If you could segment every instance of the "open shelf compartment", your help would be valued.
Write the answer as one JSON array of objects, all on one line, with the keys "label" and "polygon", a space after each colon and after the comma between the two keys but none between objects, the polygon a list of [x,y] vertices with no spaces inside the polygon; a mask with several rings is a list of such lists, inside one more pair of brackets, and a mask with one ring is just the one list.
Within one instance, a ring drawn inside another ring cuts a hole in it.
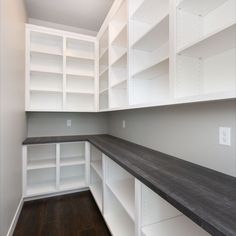
[{"label": "open shelf compartment", "polygon": [[112,234],[112,235],[119,236],[134,236],[135,234],[135,227],[134,222],[129,216],[115,196],[110,190],[107,186],[105,192],[104,218]]},{"label": "open shelf compartment", "polygon": [[85,178],[85,164],[83,165],[65,166],[61,166],[60,169],[60,190],[70,190],[87,187],[86,181]]},{"label": "open shelf compartment", "polygon": [[91,42],[77,39],[71,38],[67,38],[66,43],[66,55],[70,57],[82,58],[86,59],[95,60],[95,47],[94,42]]},{"label": "open shelf compartment", "polygon": [[62,55],[63,53],[63,37],[35,31],[32,31],[30,34],[30,51],[33,52],[38,52],[57,55]]},{"label": "open shelf compartment", "polygon": [[85,165],[85,142],[75,142],[71,143],[66,143],[60,144],[60,166],[66,166],[81,165]]},{"label": "open shelf compartment", "polygon": [[132,176],[122,168],[110,159],[106,157],[106,185],[115,196],[120,203],[123,207],[129,216],[134,222],[135,219],[135,180],[133,176]]},{"label": "open shelf compartment", "polygon": [[28,170],[27,173],[27,186],[26,195],[30,197],[31,196],[35,196],[40,195],[47,194],[51,193],[56,192],[56,168],[46,168],[42,169],[36,169]]},{"label": "open shelf compartment", "polygon": [[209,234],[189,219],[163,199],[158,195],[151,190],[146,186],[140,183],[141,185],[141,211],[140,216],[141,214],[141,230],[142,236],[154,236],[158,235],[165,236],[170,236],[174,235],[179,236],[209,236]]}]

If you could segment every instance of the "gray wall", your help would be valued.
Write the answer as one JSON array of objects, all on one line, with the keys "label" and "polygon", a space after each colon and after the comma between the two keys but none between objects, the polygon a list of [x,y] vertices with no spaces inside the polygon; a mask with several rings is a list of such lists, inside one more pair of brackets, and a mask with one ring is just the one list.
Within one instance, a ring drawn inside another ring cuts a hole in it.
[{"label": "gray wall", "polygon": [[[235,145],[236,121],[236,101],[224,101],[222,102],[214,102],[172,106],[147,109],[143,109],[127,111],[113,112],[109,114],[109,133],[116,136],[135,142],[174,156],[226,173],[230,175],[236,176],[236,149]],[[232,127],[232,147],[222,146],[218,144],[219,136],[219,126]],[[122,120],[126,120],[126,128],[122,129]]]},{"label": "gray wall", "polygon": [[[41,136],[46,136],[67,135],[91,134],[102,134],[108,132],[108,120],[107,114],[103,113],[27,113],[28,125],[28,137]],[[66,119],[72,120],[72,125],[70,129],[66,125]]]},{"label": "gray wall", "polygon": [[26,135],[26,119],[24,109],[24,66],[25,24],[26,18],[23,0],[1,0],[0,5],[0,31],[0,51],[1,55],[0,68],[0,134],[0,215],[0,235],[5,236],[9,228],[21,199],[22,193],[22,172],[21,157],[22,149],[21,144]]}]

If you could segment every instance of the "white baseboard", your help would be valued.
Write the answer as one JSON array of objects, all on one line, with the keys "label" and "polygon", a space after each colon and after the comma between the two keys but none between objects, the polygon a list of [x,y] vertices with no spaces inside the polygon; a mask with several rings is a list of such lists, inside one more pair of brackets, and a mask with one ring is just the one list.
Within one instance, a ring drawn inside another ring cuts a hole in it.
[{"label": "white baseboard", "polygon": [[23,198],[22,197],[16,211],[11,224],[7,234],[7,236],[12,236],[14,232],[17,222],[23,206],[24,202]]}]

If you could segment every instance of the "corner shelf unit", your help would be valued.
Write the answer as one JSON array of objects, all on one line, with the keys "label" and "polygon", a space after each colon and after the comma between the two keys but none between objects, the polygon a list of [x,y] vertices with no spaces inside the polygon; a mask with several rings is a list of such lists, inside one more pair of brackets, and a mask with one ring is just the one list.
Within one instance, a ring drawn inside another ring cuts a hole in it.
[{"label": "corner shelf unit", "polygon": [[86,155],[88,148],[88,144],[85,142],[74,142],[72,143],[50,144],[41,144],[24,146],[23,149],[23,183],[24,197],[31,197],[50,194],[54,194],[58,192],[69,191],[73,190],[82,189],[88,187],[86,160],[87,159]]},{"label": "corner shelf unit", "polygon": [[26,32],[26,111],[59,111],[92,112],[97,111],[96,83],[97,77],[97,64],[96,60],[97,54],[97,42],[95,37],[86,36],[57,30],[31,25],[27,25]]},{"label": "corner shelf unit", "polygon": [[170,1],[162,0],[116,0],[98,35],[100,43],[103,31],[109,27],[109,71],[108,75],[109,87],[109,96],[107,104],[108,111],[167,105],[185,103],[229,99],[236,98],[236,71],[235,67],[236,61],[236,4],[235,0],[200,1],[196,0],[174,0]]},{"label": "corner shelf unit", "polygon": [[111,111],[178,104],[228,99],[236,99],[236,0],[170,0],[115,0],[113,5],[97,36],[93,37],[82,35],[31,25],[27,25],[26,36],[26,111],[86,112]]},{"label": "corner shelf unit", "polygon": [[191,235],[196,236],[210,236],[209,234],[189,219],[163,199],[125,170],[119,165],[99,150],[94,146],[90,144],[90,190],[101,212],[112,235],[117,236],[154,236],[158,235],[165,236],[171,236],[175,235],[182,236],[187,236]]}]

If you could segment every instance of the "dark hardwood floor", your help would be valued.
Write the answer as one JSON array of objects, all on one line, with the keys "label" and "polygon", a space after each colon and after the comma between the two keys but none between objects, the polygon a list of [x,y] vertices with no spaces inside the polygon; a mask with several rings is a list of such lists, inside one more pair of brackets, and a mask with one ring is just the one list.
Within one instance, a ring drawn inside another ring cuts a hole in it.
[{"label": "dark hardwood floor", "polygon": [[15,229],[14,236],[109,236],[111,235],[95,202],[90,192],[84,192],[68,195],[33,201],[25,203],[19,218],[17,225]]}]

